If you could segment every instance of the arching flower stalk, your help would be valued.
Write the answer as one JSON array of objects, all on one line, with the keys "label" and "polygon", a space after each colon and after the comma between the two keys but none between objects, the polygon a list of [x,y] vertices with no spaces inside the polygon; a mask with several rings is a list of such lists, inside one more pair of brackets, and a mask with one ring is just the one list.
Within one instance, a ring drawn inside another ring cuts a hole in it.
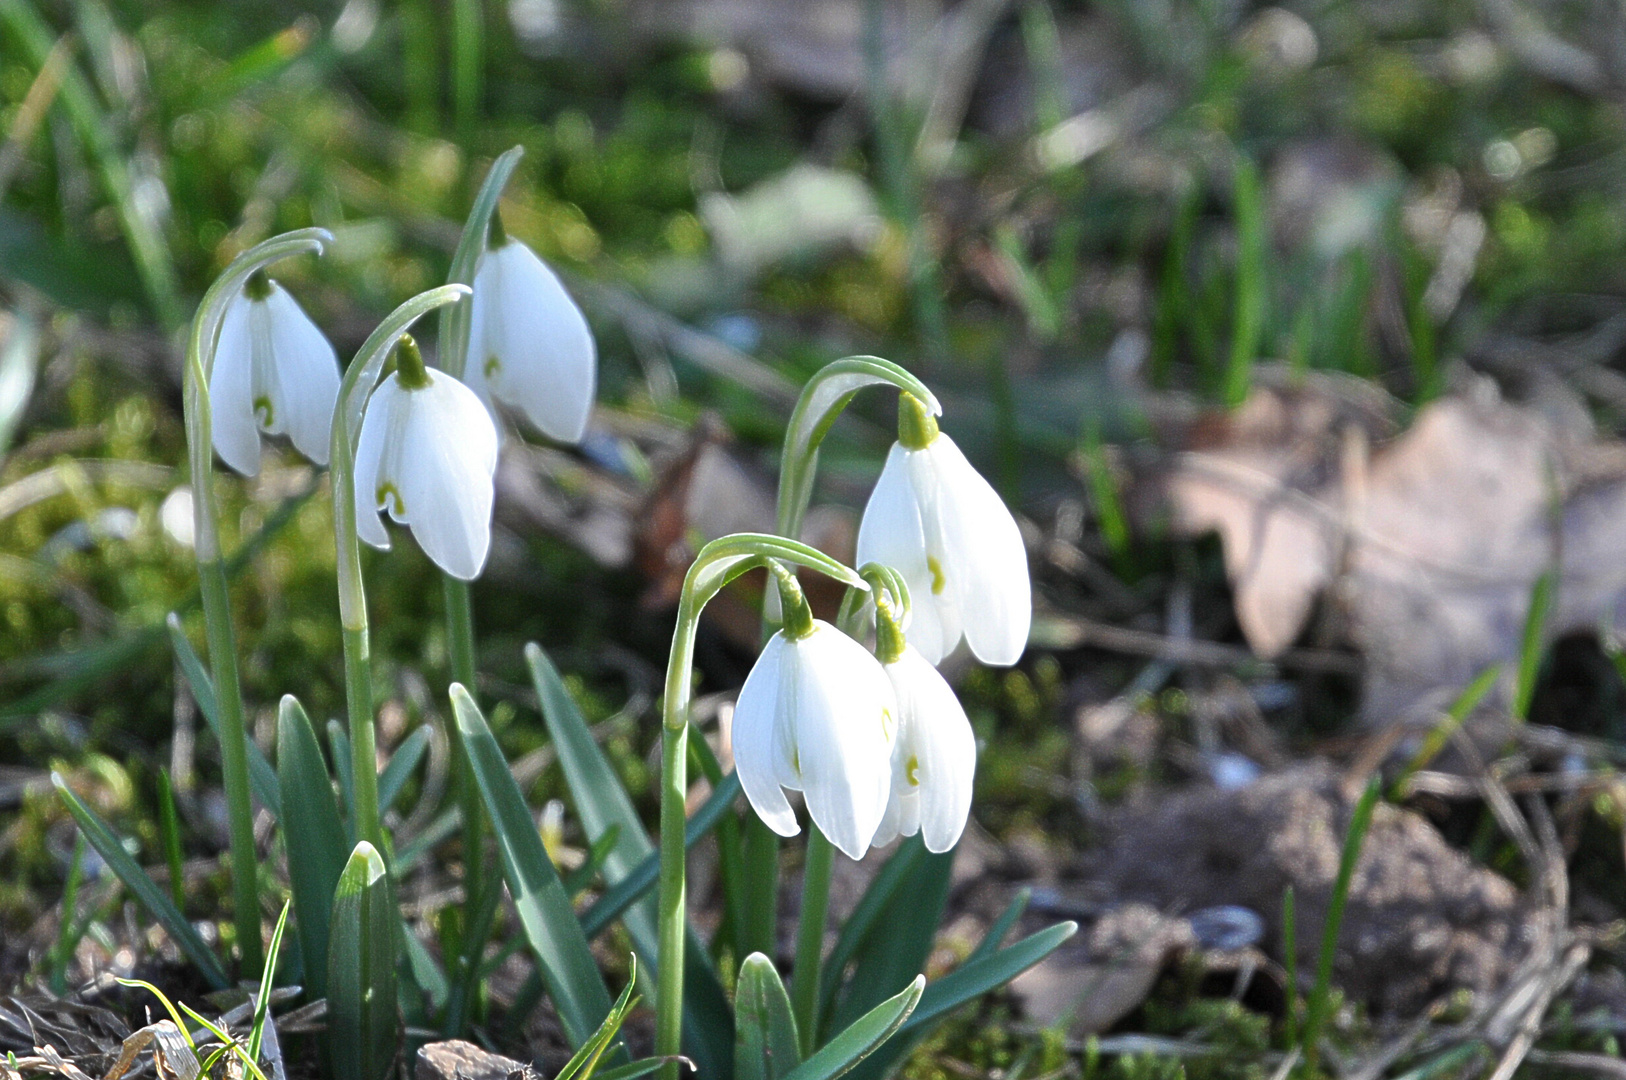
[{"label": "arching flower stalk", "polygon": [[224,787],[226,795],[233,871],[235,927],[243,969],[253,971],[262,967],[257,873],[248,772],[247,740],[234,633],[213,493],[214,422],[210,388],[227,312],[252,276],[272,263],[299,254],[318,253],[331,236],[323,229],[305,229],[276,236],[240,254],[208,289],[195,314],[188,339],[183,382],[183,409],[193,496],[194,538],[208,648],[219,713]]},{"label": "arching flower stalk", "polygon": [[[467,295],[467,286],[447,285],[422,293],[399,306],[368,337],[345,373],[334,415],[330,445],[338,587],[345,662],[347,706],[352,753],[357,838],[384,849],[377,800],[376,744],[370,670],[370,648],[365,592],[360,563],[360,519],[356,489],[358,448],[368,402],[388,356],[418,317]],[[368,510],[373,525],[382,531],[374,510]],[[477,411],[481,421],[490,425],[483,409]]]},{"label": "arching flower stalk", "polygon": [[928,663],[937,664],[964,638],[980,661],[993,665],[1013,665],[1025,649],[1031,621],[1031,590],[1026,553],[1015,519],[989,483],[971,466],[952,439],[941,433],[928,407],[910,394],[900,395],[898,436],[864,511],[857,539],[857,561],[895,566],[908,582],[913,602],[906,636]]},{"label": "arching flower stalk", "polygon": [[[681,1042],[686,886],[684,833],[687,790],[687,747],[695,638],[701,609],[730,581],[754,567],[781,562],[808,567],[858,589],[868,588],[853,570],[802,543],[780,537],[757,534],[733,534],[708,543],[699,551],[684,580],[665,681],[660,798],[660,874],[658,886],[658,933],[656,1054],[671,1059],[660,1074],[666,1080],[678,1080],[677,1055]],[[863,659],[873,666],[875,661],[865,653]]]}]

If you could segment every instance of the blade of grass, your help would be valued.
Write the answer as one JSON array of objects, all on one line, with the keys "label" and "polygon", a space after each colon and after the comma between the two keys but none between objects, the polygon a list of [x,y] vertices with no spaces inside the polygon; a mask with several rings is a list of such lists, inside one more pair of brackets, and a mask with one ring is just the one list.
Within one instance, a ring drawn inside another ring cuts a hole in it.
[{"label": "blade of grass", "polygon": [[230,985],[230,981],[218,960],[198,933],[165,893],[142,869],[128,853],[119,838],[101,818],[71,790],[60,774],[52,772],[52,781],[86,839],[124,884],[164,927],[182,951],[212,986],[220,990]]},{"label": "blade of grass", "polygon": [[158,797],[160,816],[160,830],[170,881],[171,896],[177,908],[184,911],[185,903],[185,890],[182,847],[179,826],[179,819],[172,784],[167,770],[160,768],[158,775]]},{"label": "blade of grass", "polygon": [[[154,310],[165,327],[174,330],[185,322],[176,274],[157,224],[136,198],[127,163],[117,149],[112,125],[100,107],[94,92],[76,63],[70,63],[62,75],[59,97],[75,133],[93,161],[116,213]],[[57,38],[28,0],[0,0],[0,17],[23,47],[31,63],[37,68],[47,63]]]},{"label": "blade of grass", "polygon": [[79,937],[74,933],[78,920],[76,914],[79,888],[83,879],[84,861],[86,842],[82,831],[76,834],[72,859],[59,906],[60,924],[58,936],[52,950],[49,983],[52,992],[60,997],[67,993],[66,970]]},{"label": "blade of grass", "polygon": [[1397,801],[1408,796],[1411,779],[1438,755],[1452,735],[1465,721],[1495,684],[1501,672],[1501,665],[1492,665],[1480,673],[1459,695],[1446,714],[1430,731],[1417,751],[1408,761],[1390,789],[1390,799]]},{"label": "blade of grass", "polygon": [[1518,721],[1526,721],[1539,677],[1547,622],[1555,591],[1556,575],[1551,569],[1537,577],[1532,586],[1531,597],[1523,629],[1512,715]]},{"label": "blade of grass", "polygon": [[1382,792],[1381,777],[1374,776],[1355,805],[1346,833],[1338,873],[1330,900],[1326,922],[1322,932],[1315,984],[1307,1007],[1302,1043],[1307,1069],[1313,1073],[1318,1062],[1320,1035],[1328,1017],[1332,988],[1331,982],[1339,932],[1360,851]]},{"label": "blade of grass", "polygon": [[249,1057],[256,1062],[260,1059],[264,1040],[264,1033],[269,1011],[274,975],[291,906],[291,901],[285,901],[274,930],[261,976],[247,1048]]},{"label": "blade of grass", "polygon": [[1257,166],[1246,157],[1238,161],[1234,178],[1234,214],[1237,237],[1235,281],[1235,301],[1229,357],[1226,372],[1223,399],[1227,407],[1236,408],[1246,399],[1251,388],[1252,370],[1263,340],[1267,298],[1267,239],[1263,192]]}]

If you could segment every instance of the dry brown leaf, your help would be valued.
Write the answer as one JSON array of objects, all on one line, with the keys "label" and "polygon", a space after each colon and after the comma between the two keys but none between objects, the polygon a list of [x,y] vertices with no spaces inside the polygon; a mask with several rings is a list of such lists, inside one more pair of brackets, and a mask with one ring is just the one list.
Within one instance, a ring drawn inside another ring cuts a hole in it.
[{"label": "dry brown leaf", "polygon": [[1440,706],[1490,664],[1504,664],[1504,693],[1511,681],[1534,583],[1545,571],[1560,571],[1548,636],[1613,624],[1626,597],[1626,563],[1617,556],[1626,544],[1626,443],[1595,441],[1545,412],[1502,402],[1488,383],[1426,406],[1406,432],[1368,451],[1385,428],[1383,411],[1350,394],[1351,385],[1322,380],[1296,390],[1262,387],[1235,413],[1198,424],[1167,485],[1176,528],[1190,535],[1213,530],[1221,535],[1239,623],[1253,651],[1268,659],[1300,637],[1317,595],[1329,588],[1350,641],[1367,656],[1363,709],[1369,720],[1388,720]]}]

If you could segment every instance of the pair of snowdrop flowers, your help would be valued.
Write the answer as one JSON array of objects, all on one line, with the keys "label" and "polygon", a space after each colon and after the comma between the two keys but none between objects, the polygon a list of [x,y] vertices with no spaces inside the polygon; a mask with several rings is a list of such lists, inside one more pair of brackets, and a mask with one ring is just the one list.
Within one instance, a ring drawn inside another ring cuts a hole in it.
[{"label": "pair of snowdrop flowers", "polygon": [[[495,402],[516,407],[549,438],[574,443],[584,434],[595,392],[596,350],[587,322],[552,271],[525,245],[506,236],[494,217],[490,240],[474,275],[467,370],[462,381],[424,366],[411,339],[403,339],[396,370],[371,393],[362,422],[355,463],[358,534],[373,547],[389,548],[389,536],[377,514],[382,511],[411,528],[422,549],[448,574],[467,581],[478,576],[487,558],[499,439]],[[247,476],[259,472],[260,434],[288,434],[296,449],[319,466],[328,464],[332,421],[341,383],[337,355],[323,334],[285,290],[258,272],[226,308],[209,383],[215,449],[228,466]]]},{"label": "pair of snowdrop flowers", "polygon": [[1009,510],[917,400],[905,394],[900,406],[900,434],[864,513],[858,540],[858,562],[891,565],[904,577],[911,598],[908,626],[900,625],[885,594],[876,592],[876,655],[829,624],[813,619],[797,589],[780,574],[785,624],[765,648],[742,688],[733,717],[733,753],[743,789],[761,819],[783,837],[800,831],[785,791],[802,791],[811,819],[833,844],[854,860],[899,836],[921,834],[928,851],[945,852],[958,842],[969,814],[976,759],[975,738],[957,696],[934,666],[965,637],[973,652],[987,663],[1012,664],[1025,648],[1032,615],[1026,551]]}]

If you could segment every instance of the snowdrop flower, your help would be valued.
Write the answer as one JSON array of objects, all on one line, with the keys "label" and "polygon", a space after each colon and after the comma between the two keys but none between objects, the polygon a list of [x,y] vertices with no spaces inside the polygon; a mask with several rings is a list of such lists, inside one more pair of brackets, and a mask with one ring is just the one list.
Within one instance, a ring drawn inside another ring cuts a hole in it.
[{"label": "snowdrop flower", "polygon": [[242,475],[257,475],[260,462],[260,432],[289,435],[294,447],[319,466],[328,464],[331,422],[341,379],[335,350],[293,297],[261,272],[256,272],[228,305],[222,320],[209,383],[213,447],[226,464]]},{"label": "snowdrop flower", "polygon": [[938,664],[965,636],[973,653],[986,664],[1013,665],[1025,649],[1031,621],[1031,597],[1026,554],[1017,525],[1002,500],[948,436],[941,433],[926,407],[909,393],[900,396],[899,434],[865,509],[856,544],[857,564],[875,562],[895,567],[906,579],[912,600],[907,639],[929,663]]},{"label": "snowdrop flower", "polygon": [[922,833],[926,848],[933,853],[947,852],[959,841],[969,814],[976,760],[976,743],[967,716],[947,681],[905,638],[884,602],[879,602],[877,616],[877,655],[895,692],[898,708],[898,728],[891,761],[892,783],[887,809],[872,843],[880,847],[896,837]]},{"label": "snowdrop flower", "polygon": [[570,443],[579,442],[585,432],[596,388],[596,347],[585,317],[552,271],[526,245],[505,235],[498,216],[492,215],[489,246],[480,259],[474,276],[469,345],[463,379],[492,410],[493,398],[521,410],[533,425],[552,439]]},{"label": "snowdrop flower", "polygon": [[404,335],[397,347],[397,371],[380,382],[367,403],[357,445],[354,476],[358,535],[370,545],[387,550],[391,543],[377,512],[386,510],[397,523],[409,525],[423,551],[448,574],[466,581],[478,576],[488,555],[498,447],[497,432],[489,415],[471,389],[441,371],[426,369],[413,338]]},{"label": "snowdrop flower", "polygon": [[876,660],[863,646],[827,623],[814,619],[793,579],[788,588],[781,577],[781,596],[787,615],[786,625],[770,639],[743,686],[733,716],[732,741],[735,766],[747,797],[761,819],[780,836],[793,836],[800,830],[785,790],[801,790],[814,823],[835,846],[855,860],[863,857],[885,813],[892,784],[891,765],[897,708],[892,685]]}]

